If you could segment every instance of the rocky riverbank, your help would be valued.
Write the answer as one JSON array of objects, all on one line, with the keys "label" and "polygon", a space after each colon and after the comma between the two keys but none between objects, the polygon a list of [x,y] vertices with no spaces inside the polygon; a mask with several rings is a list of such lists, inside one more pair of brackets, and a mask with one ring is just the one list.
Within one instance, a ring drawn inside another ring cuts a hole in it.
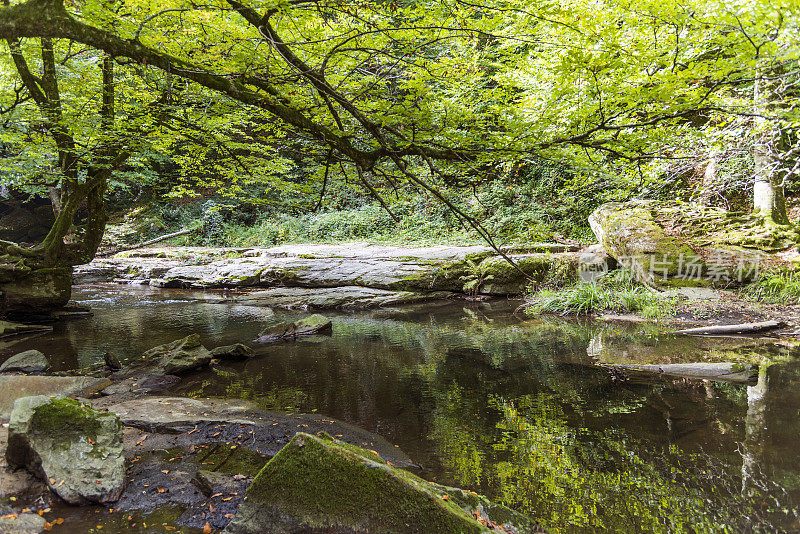
[{"label": "rocky riverbank", "polygon": [[383,246],[359,243],[336,245],[287,245],[269,248],[234,249],[230,248],[184,248],[162,247],[124,252],[108,258],[99,258],[86,265],[75,268],[74,283],[112,282],[170,288],[232,289],[241,290],[261,289],[260,293],[237,297],[252,303],[284,307],[331,308],[368,308],[438,299],[460,294],[500,296],[521,295],[529,285],[551,280],[568,282],[576,280],[580,256],[575,246],[558,244],[534,244],[522,250],[509,250],[508,254],[517,266],[510,264],[486,246],[459,247],[449,246],[417,247]]}]

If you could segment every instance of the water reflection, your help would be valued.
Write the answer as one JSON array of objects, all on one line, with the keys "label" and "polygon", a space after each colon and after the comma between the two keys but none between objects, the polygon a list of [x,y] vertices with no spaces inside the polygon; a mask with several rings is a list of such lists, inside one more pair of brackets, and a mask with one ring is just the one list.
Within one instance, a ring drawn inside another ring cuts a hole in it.
[{"label": "water reflection", "polygon": [[[525,319],[514,313],[515,302],[333,315],[334,334],[259,348],[257,358],[195,375],[181,383],[176,394],[251,398],[266,408],[319,412],[357,424],[398,443],[423,469],[425,477],[479,491],[538,518],[552,531],[729,532],[799,530],[797,508],[800,501],[800,460],[795,450],[800,440],[800,364],[792,348],[759,341],[675,339],[638,327],[629,330],[588,322]],[[252,339],[265,324],[293,318],[296,314],[217,302],[218,295],[164,291],[87,288],[77,295],[93,302],[96,317],[63,325],[56,332],[15,345],[12,352],[28,346],[59,355],[62,367],[91,365],[104,350],[132,358],[154,345],[198,331],[208,347]],[[625,381],[597,363],[672,363],[691,361],[748,361],[760,363],[758,381],[751,385],[639,376]]]}]

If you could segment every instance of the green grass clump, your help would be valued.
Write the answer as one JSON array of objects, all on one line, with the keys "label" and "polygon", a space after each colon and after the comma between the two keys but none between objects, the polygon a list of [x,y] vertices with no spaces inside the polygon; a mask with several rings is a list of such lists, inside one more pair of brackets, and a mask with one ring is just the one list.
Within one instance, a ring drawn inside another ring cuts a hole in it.
[{"label": "green grass clump", "polygon": [[786,269],[775,269],[764,273],[754,282],[743,288],[742,295],[747,298],[754,300],[765,302],[783,304],[800,304],[800,272]]},{"label": "green grass clump", "polygon": [[673,315],[676,299],[665,297],[653,292],[633,279],[628,271],[620,269],[607,274],[594,281],[580,281],[570,286],[560,289],[543,289],[529,296],[527,309],[529,313],[552,313],[562,315],[582,315],[603,312],[638,313],[647,318],[658,318]]}]

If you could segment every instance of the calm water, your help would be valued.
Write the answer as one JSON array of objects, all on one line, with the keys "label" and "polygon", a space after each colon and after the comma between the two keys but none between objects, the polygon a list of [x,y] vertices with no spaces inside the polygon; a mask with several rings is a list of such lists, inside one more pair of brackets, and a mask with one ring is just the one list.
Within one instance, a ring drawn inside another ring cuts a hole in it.
[{"label": "calm water", "polygon": [[[518,302],[416,307],[403,310],[332,314],[334,334],[258,348],[258,357],[240,364],[221,366],[183,381],[175,394],[249,398],[266,408],[316,412],[342,419],[383,435],[410,455],[428,479],[476,490],[540,520],[552,532],[619,532],[800,531],[800,362],[797,351],[763,342],[716,339],[676,339],[635,328],[627,330],[591,322],[527,318],[515,312]],[[152,346],[197,332],[208,347],[253,339],[264,326],[301,316],[297,313],[209,302],[217,294],[118,287],[82,287],[73,296],[94,308],[94,317],[61,324],[54,333],[12,344],[0,344],[0,357],[33,347],[56,357],[59,369],[88,367],[102,360],[105,351],[131,359]],[[653,377],[621,379],[597,363],[661,363],[691,361],[753,361],[762,363],[758,381],[748,385]]]}]

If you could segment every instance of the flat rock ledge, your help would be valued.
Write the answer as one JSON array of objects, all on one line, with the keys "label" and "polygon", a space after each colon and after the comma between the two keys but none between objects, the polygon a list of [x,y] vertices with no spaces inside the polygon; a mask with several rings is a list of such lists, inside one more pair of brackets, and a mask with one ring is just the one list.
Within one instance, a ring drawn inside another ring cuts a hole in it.
[{"label": "flat rock ledge", "polygon": [[[481,295],[520,295],[531,282],[540,282],[555,275],[567,282],[576,279],[580,255],[575,246],[543,243],[508,252],[519,268],[513,267],[486,246],[443,246],[421,247],[383,246],[362,243],[348,243],[339,245],[309,244],[247,249],[203,249],[175,248],[145,249],[118,254],[110,258],[99,258],[86,265],[76,267],[74,273],[75,283],[117,282],[171,288],[282,288],[276,292],[255,297],[275,302],[275,306],[292,307],[294,303],[311,308],[354,307],[374,307],[399,304],[429,298],[432,292],[464,292],[466,282],[480,280],[472,285]],[[313,298],[297,293],[287,292],[287,288],[334,288],[338,289]]]}]

